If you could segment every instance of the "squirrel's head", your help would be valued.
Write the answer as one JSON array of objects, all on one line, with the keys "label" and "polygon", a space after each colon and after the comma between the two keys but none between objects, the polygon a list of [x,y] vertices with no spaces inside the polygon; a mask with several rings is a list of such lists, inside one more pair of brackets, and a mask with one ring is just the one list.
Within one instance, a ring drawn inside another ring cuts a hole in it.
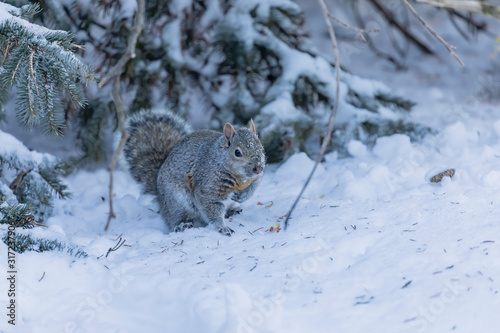
[{"label": "squirrel's head", "polygon": [[230,123],[226,123],[223,130],[225,141],[225,145],[229,156],[231,170],[242,178],[242,180],[253,179],[262,176],[265,165],[265,156],[263,147],[257,135],[253,120],[250,120],[250,129],[242,127],[235,130]]}]

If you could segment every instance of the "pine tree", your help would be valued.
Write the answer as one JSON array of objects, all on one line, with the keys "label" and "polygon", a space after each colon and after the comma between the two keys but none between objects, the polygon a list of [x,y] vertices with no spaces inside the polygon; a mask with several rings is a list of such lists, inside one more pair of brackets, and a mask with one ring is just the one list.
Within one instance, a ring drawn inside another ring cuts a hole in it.
[{"label": "pine tree", "polygon": [[33,251],[37,252],[54,251],[65,252],[77,258],[85,258],[89,255],[84,251],[76,246],[68,245],[64,244],[57,240],[53,240],[37,238],[34,238],[28,234],[16,233],[15,232],[15,236],[9,238],[8,235],[4,236],[1,240],[6,244],[10,244],[13,250],[18,253],[22,253],[26,251]]},{"label": "pine tree", "polygon": [[57,241],[40,238],[33,238],[27,234],[20,233],[20,229],[30,229],[44,221],[51,215],[55,197],[66,198],[70,197],[67,187],[60,179],[61,170],[60,161],[48,154],[42,154],[29,150],[11,135],[0,131],[0,190],[0,233],[3,233],[2,240],[18,253],[26,251],[35,251],[39,252],[55,250],[64,251],[78,258],[88,256],[85,252],[73,246],[68,246]]},{"label": "pine tree", "polygon": [[[334,65],[309,45],[308,36],[303,27],[304,18],[300,7],[291,0],[242,1],[214,0],[197,0],[175,1],[147,0],[146,5],[146,27],[137,44],[136,57],[128,62],[121,76],[122,95],[126,97],[126,108],[130,113],[158,106],[168,107],[199,126],[209,126],[219,130],[225,121],[243,124],[253,118],[258,127],[270,161],[280,161],[299,149],[315,154],[326,126],[325,119],[335,99]],[[136,5],[135,0],[100,1],[96,0],[67,0],[63,3],[68,19],[57,18],[65,28],[69,22],[77,38],[76,43],[87,45],[86,49],[78,52],[101,74],[105,74],[125,50],[128,36],[133,25]],[[404,118],[404,113],[389,111],[382,114],[379,110],[396,109],[406,111],[412,107],[411,102],[393,95],[388,88],[379,83],[361,79],[344,71],[342,85],[341,116],[333,142],[340,147],[357,133],[362,133],[358,138],[372,138],[379,133],[391,133],[394,123]],[[78,115],[78,136],[84,156],[98,160],[106,156],[107,133],[114,123],[114,107],[109,86],[97,91],[92,88],[86,90],[90,101]],[[51,2],[45,2],[46,8],[39,19],[49,21],[57,10]],[[366,123],[384,128],[375,132],[365,132]]]},{"label": "pine tree", "polygon": [[[64,105],[71,101],[77,106],[85,106],[86,98],[79,84],[93,79],[93,73],[90,67],[76,57],[73,52],[79,47],[73,41],[74,36],[68,32],[48,29],[29,22],[25,19],[40,12],[40,6],[36,4],[27,4],[19,8],[0,2],[0,118],[4,114],[13,89],[16,93],[16,112],[18,120],[28,128],[40,123],[48,134],[62,135],[66,123]],[[55,197],[65,198],[70,195],[60,178],[63,171],[60,162],[52,156],[30,151],[12,136],[0,131],[0,222],[18,227],[29,227],[46,219],[51,213]]]},{"label": "pine tree", "polygon": [[39,4],[28,4],[19,8],[0,2],[0,11],[2,19],[0,23],[0,107],[4,108],[9,99],[11,89],[15,86],[17,90],[17,116],[20,122],[29,128],[36,124],[41,124],[47,132],[56,135],[62,135],[65,124],[65,115],[61,97],[63,90],[65,98],[72,101],[79,107],[86,105],[86,98],[77,82],[92,80],[93,76],[92,69],[74,55],[77,45],[72,42],[74,36],[66,31],[51,30],[32,24],[25,20],[26,17],[40,12]]},{"label": "pine tree", "polygon": [[16,227],[31,228],[33,225],[34,219],[33,215],[29,213],[30,209],[29,205],[23,204],[17,204],[9,205],[5,203],[6,199],[6,195],[0,190],[0,224],[4,224]]},{"label": "pine tree", "polygon": [[71,196],[65,184],[61,181],[60,177],[63,173],[62,163],[54,157],[48,154],[43,154],[28,150],[24,145],[12,136],[0,131],[0,142],[4,143],[0,147],[0,211],[4,216],[0,222],[18,226],[24,226],[27,215],[32,215],[30,222],[41,222],[51,215],[55,197],[63,199]]}]

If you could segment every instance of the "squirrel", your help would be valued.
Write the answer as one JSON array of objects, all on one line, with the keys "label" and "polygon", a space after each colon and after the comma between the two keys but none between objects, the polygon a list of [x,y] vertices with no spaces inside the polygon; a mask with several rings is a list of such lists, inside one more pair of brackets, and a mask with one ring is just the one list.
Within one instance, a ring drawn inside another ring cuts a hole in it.
[{"label": "squirrel", "polygon": [[235,129],[229,122],[224,125],[223,132],[205,129],[193,131],[182,118],[167,110],[140,111],[126,120],[126,128],[129,135],[123,150],[125,159],[132,177],[142,185],[145,193],[155,195],[159,205],[161,214],[171,231],[182,231],[200,222],[204,225],[214,225],[221,234],[229,236],[235,231],[224,225],[224,218],[241,211],[232,207],[251,197],[260,183],[265,165],[264,149],[258,137],[252,119],[249,128],[242,127]]}]

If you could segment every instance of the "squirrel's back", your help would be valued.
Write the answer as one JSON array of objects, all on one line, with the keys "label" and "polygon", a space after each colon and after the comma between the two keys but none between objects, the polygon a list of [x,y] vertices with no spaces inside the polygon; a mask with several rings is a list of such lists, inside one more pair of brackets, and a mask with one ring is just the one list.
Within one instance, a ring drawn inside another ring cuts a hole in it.
[{"label": "squirrel's back", "polygon": [[124,147],[124,156],[129,168],[129,170],[134,179],[144,185],[144,193],[156,194],[156,185],[158,173],[163,163],[175,144],[191,133],[191,129],[181,118],[169,111],[160,109],[158,110],[148,110],[142,111],[132,116],[127,119],[126,128],[129,134],[129,137]]}]

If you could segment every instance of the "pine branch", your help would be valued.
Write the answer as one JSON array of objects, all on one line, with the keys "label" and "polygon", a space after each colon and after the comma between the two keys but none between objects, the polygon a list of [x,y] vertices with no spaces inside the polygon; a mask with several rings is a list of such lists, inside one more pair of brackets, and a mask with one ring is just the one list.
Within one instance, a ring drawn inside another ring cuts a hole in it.
[{"label": "pine branch", "polygon": [[[19,149],[11,153],[8,147],[6,152],[0,144],[0,175],[5,169],[7,175],[17,175],[7,184],[12,192],[8,191],[9,197],[9,203],[16,203],[24,204],[30,207],[30,211],[36,221],[42,221],[48,217],[52,211],[54,200],[57,196],[62,199],[72,197],[67,187],[59,178],[62,171],[60,162],[56,159],[49,156],[43,156],[42,161],[39,161],[40,153],[34,153],[31,156],[28,149],[19,143]],[[3,195],[0,190],[0,213],[2,209]],[[0,130],[0,142],[2,142],[2,133]],[[16,221],[22,219],[17,217]]]},{"label": "pine branch", "polygon": [[380,102],[383,106],[390,107],[395,108],[393,109],[401,110],[409,112],[416,104],[416,103],[408,99],[386,93],[377,93],[374,97],[376,101]]},{"label": "pine branch", "polygon": [[62,199],[71,198],[71,193],[67,189],[69,188],[58,179],[58,175],[49,167],[39,167],[38,172],[42,178],[51,189],[55,191],[58,196]]},{"label": "pine branch", "polygon": [[0,214],[3,216],[0,220],[0,224],[7,224],[11,225],[15,227],[30,228],[35,224],[34,220],[34,216],[30,212],[30,206],[25,204],[9,205],[11,206],[1,207],[2,203],[2,200],[0,200]]},{"label": "pine branch", "polygon": [[42,252],[49,251],[56,251],[65,252],[77,258],[84,258],[88,256],[86,252],[79,248],[75,246],[71,246],[64,244],[57,240],[44,239],[38,238],[34,238],[29,235],[16,233],[13,238],[9,239],[8,235],[4,236],[2,240],[6,243],[12,244],[14,252],[21,253],[28,251]]},{"label": "pine branch", "polygon": [[20,8],[15,8],[18,10],[13,10],[9,11],[10,14],[17,17],[24,18],[34,15],[42,11],[40,4],[36,3],[32,4],[29,4],[25,5]]},{"label": "pine branch", "polygon": [[[14,50],[11,56],[3,67],[3,71],[0,74],[0,82],[1,86],[0,88],[4,89],[9,89],[17,82],[16,78],[17,78],[20,71],[23,67],[22,65],[25,63],[25,57],[28,51],[27,47],[19,47]],[[0,32],[3,28],[0,24]]]},{"label": "pine branch", "polygon": [[34,81],[37,79],[30,75],[22,80],[20,80],[19,86],[18,101],[17,99],[18,108],[17,119],[22,123],[24,123],[26,128],[30,128],[35,124],[39,122],[38,100],[40,96],[39,90]]},{"label": "pine branch", "polygon": [[18,8],[0,3],[0,17],[8,17],[0,22],[0,44],[6,47],[0,49],[0,55],[3,51],[0,66],[0,105],[5,105],[9,97],[9,92],[13,86],[17,87],[17,119],[28,128],[43,121],[46,131],[56,135],[61,135],[64,124],[59,90],[67,91],[74,103],[78,106],[86,105],[86,99],[81,90],[76,84],[77,81],[93,81],[93,72],[91,68],[76,57],[73,52],[78,46],[73,43],[73,35],[64,31],[53,31],[26,21],[21,18],[36,13],[41,9],[38,5],[29,5]]}]

